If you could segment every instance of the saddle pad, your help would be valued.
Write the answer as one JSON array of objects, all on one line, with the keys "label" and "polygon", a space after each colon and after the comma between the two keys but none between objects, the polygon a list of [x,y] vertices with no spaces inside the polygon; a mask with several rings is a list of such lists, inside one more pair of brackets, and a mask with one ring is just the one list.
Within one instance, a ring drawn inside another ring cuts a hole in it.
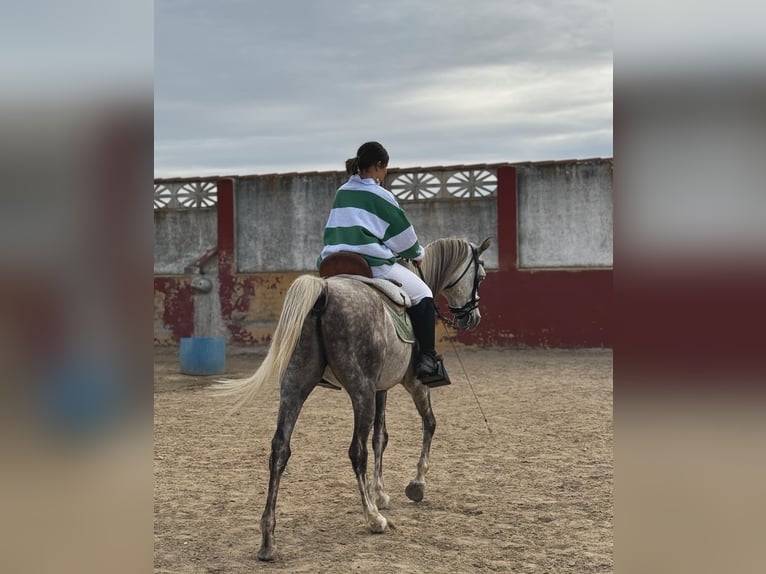
[{"label": "saddle pad", "polygon": [[333,277],[354,279],[367,284],[375,288],[385,295],[396,304],[408,308],[412,306],[410,298],[402,289],[390,281],[385,279],[373,279],[358,275],[341,274]]},{"label": "saddle pad", "polygon": [[397,335],[403,342],[413,344],[415,343],[414,333],[411,321],[407,312],[399,313],[398,310],[391,306],[385,299],[381,299],[393,322]]}]

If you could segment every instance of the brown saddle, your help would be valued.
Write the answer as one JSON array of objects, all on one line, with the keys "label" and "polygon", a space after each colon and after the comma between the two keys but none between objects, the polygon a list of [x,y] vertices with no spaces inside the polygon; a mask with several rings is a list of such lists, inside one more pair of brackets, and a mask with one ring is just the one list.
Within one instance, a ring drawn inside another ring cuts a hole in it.
[{"label": "brown saddle", "polygon": [[349,252],[338,252],[329,255],[321,261],[319,268],[319,275],[324,278],[342,274],[360,275],[368,278],[372,278],[372,273],[369,264],[365,258],[357,253]]},{"label": "brown saddle", "polygon": [[[331,254],[322,260],[319,267],[319,273],[322,278],[328,278],[339,275],[357,275],[365,278],[360,280],[388,302],[389,306],[395,308],[400,315],[406,310],[399,297],[379,283],[384,279],[375,280],[372,275],[371,269],[365,258],[357,253],[343,251]],[[386,279],[386,281],[400,288],[403,287],[401,283],[392,279]],[[375,286],[365,279],[378,282]]]}]

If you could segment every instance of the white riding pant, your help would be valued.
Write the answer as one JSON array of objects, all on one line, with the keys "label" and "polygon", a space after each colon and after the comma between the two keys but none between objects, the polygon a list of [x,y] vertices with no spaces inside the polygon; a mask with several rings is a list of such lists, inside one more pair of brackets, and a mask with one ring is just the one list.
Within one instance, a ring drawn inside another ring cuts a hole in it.
[{"label": "white riding pant", "polygon": [[371,266],[372,274],[374,278],[383,278],[393,280],[401,284],[403,289],[411,299],[413,305],[418,304],[423,298],[433,298],[432,292],[426,283],[416,274],[397,262],[393,265]]}]

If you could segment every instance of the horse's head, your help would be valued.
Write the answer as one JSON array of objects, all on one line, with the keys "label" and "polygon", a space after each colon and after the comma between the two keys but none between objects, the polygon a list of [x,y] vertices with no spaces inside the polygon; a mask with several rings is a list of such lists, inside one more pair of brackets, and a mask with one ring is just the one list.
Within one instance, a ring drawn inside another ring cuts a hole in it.
[{"label": "horse's head", "polygon": [[473,329],[479,324],[481,317],[478,306],[480,298],[478,292],[479,284],[487,277],[481,255],[490,246],[490,238],[486,238],[478,247],[469,242],[470,250],[465,250],[461,261],[454,267],[455,271],[449,277],[443,291],[448,303],[450,311],[454,314],[453,326],[457,329]]}]

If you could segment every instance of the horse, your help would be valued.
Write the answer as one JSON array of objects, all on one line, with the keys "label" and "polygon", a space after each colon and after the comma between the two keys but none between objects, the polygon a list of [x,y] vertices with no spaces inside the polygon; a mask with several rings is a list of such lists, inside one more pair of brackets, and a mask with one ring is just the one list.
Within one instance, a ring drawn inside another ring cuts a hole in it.
[{"label": "horse", "polygon": [[[280,479],[291,455],[290,442],[293,430],[303,405],[310,393],[325,377],[337,381],[350,396],[354,414],[354,431],[348,453],[360,492],[366,524],[372,533],[384,533],[389,523],[379,510],[388,508],[390,500],[382,481],[382,457],[388,441],[385,419],[387,391],[400,383],[409,392],[422,419],[423,440],[416,476],[405,489],[406,496],[416,502],[423,500],[430,448],[436,425],[430,399],[430,390],[414,376],[416,348],[400,339],[377,291],[352,278],[342,277],[321,278],[313,275],[301,275],[288,289],[282,311],[268,353],[258,370],[249,378],[219,382],[218,392],[239,395],[238,406],[250,400],[265,381],[277,378],[280,382],[280,399],[276,429],[271,445],[268,491],[261,521],[262,542],[256,558],[271,562],[275,556],[275,511]],[[478,286],[486,275],[480,255],[489,247],[489,237],[478,247],[466,240],[450,238],[437,240],[427,245],[419,271],[436,298],[440,293],[444,295],[454,316],[454,326],[459,329],[475,328],[480,322]],[[371,485],[367,480],[368,438],[373,430],[374,473]]]}]

